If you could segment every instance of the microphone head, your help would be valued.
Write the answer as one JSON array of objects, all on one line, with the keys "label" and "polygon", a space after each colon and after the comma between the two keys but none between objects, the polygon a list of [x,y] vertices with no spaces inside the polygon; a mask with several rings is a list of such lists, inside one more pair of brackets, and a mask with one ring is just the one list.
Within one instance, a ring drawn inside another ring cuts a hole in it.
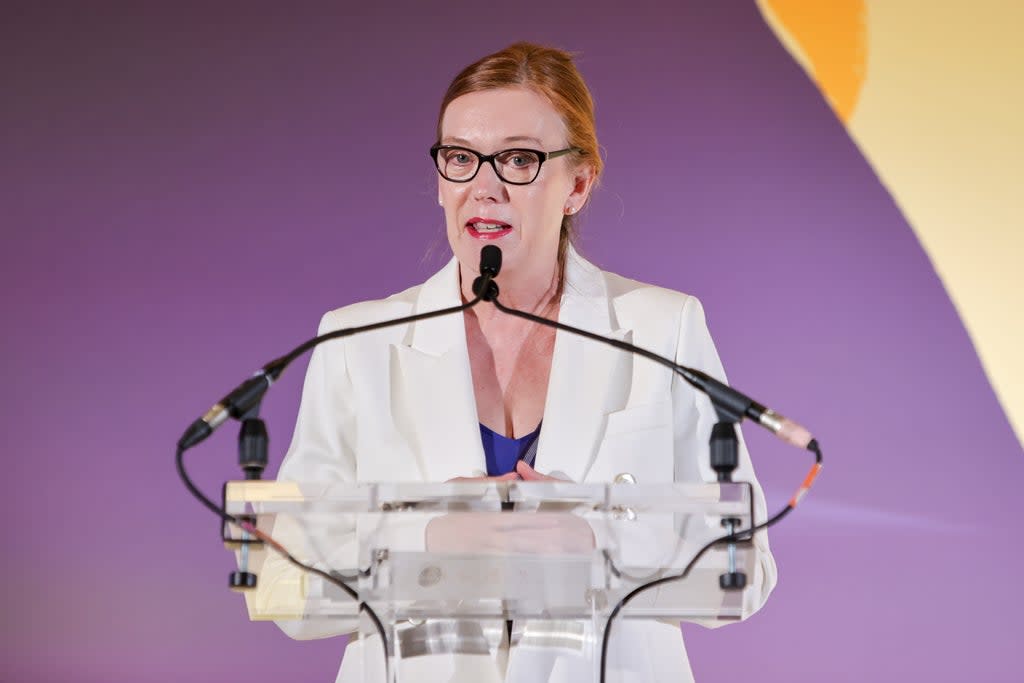
[{"label": "microphone head", "polygon": [[499,247],[495,245],[486,245],[481,249],[480,256],[480,266],[479,271],[481,275],[488,275],[493,278],[499,274],[502,263],[502,253]]}]

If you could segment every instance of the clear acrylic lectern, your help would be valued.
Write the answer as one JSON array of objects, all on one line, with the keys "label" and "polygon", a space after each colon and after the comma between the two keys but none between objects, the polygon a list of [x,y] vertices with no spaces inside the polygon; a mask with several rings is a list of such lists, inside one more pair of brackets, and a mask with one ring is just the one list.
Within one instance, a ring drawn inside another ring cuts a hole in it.
[{"label": "clear acrylic lectern", "polygon": [[[628,592],[649,581],[681,572],[707,542],[724,535],[730,523],[737,530],[750,529],[753,507],[749,484],[581,484],[557,482],[404,483],[332,485],[257,481],[227,483],[224,495],[228,513],[247,516],[297,558],[341,578],[379,615],[391,644],[391,681],[422,681],[432,655],[464,655],[481,663],[481,681],[502,679],[487,672],[507,659],[508,648],[549,648],[587,660],[598,681],[601,639],[609,613]],[[263,544],[237,543],[252,539],[238,528],[226,528],[224,537],[236,554],[240,570],[257,575],[257,587],[245,594],[251,620],[297,621],[292,630],[304,638],[358,632],[367,680],[382,680],[384,654],[376,628],[344,591],[319,577],[299,570]],[[749,612],[754,586],[723,590],[722,575],[754,577],[755,552],[748,541],[731,547],[718,545],[705,553],[686,577],[641,594],[625,606],[614,621],[637,619],[714,621],[740,619]]]}]

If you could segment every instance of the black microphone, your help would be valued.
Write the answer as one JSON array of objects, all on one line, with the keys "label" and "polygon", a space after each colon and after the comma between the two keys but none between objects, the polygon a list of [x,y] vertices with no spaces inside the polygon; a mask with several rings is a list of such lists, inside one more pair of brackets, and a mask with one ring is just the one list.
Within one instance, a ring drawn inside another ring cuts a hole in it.
[{"label": "black microphone", "polygon": [[182,450],[186,450],[204,440],[218,427],[230,417],[237,419],[243,416],[258,404],[273,382],[274,374],[263,368],[246,380],[209,409],[204,415],[193,422],[179,440],[178,445]]},{"label": "black microphone", "polygon": [[475,296],[484,301],[493,301],[499,293],[498,285],[492,281],[499,274],[502,263],[502,254],[500,248],[494,245],[486,245],[481,249],[480,258],[479,276],[473,281],[472,290]]},{"label": "black microphone", "polygon": [[737,419],[744,417],[749,418],[784,441],[801,449],[808,449],[814,438],[805,427],[761,404],[726,384],[698,370],[675,364],[675,371],[690,384],[707,395],[718,410],[723,410]]}]

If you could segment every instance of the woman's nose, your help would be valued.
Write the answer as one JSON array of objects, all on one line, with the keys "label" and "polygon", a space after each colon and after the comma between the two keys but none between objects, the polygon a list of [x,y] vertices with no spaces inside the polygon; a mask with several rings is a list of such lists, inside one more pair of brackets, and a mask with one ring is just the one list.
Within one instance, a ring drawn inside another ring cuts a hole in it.
[{"label": "woman's nose", "polygon": [[472,195],[474,199],[482,200],[503,201],[507,200],[507,189],[505,185],[498,176],[495,167],[490,163],[483,163],[476,176],[473,180]]}]

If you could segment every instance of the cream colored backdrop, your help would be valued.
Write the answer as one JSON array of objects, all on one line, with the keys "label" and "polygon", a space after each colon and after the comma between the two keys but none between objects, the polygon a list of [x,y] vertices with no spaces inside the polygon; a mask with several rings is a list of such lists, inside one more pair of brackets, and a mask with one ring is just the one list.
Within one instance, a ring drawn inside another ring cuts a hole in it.
[{"label": "cream colored backdrop", "polygon": [[989,380],[1020,442],[1024,443],[1024,177],[1024,2],[1000,0],[829,0],[758,0],[758,5],[769,26],[814,81],[897,204],[931,260],[971,338]]}]

